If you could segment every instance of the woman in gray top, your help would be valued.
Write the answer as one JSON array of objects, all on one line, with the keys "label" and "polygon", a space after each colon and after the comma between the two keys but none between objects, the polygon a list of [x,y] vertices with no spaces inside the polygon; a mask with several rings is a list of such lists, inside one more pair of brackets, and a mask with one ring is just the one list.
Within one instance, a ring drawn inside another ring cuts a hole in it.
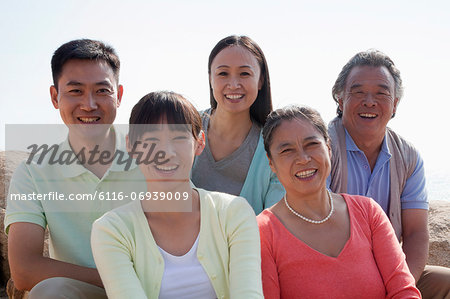
[{"label": "woman in gray top", "polygon": [[280,200],[284,194],[284,190],[275,175],[271,171],[264,150],[261,129],[265,122],[267,116],[272,110],[269,74],[266,60],[260,47],[252,40],[245,36],[230,36],[221,40],[213,49],[209,57],[208,69],[209,75],[211,108],[204,111],[202,116],[203,126],[206,136],[206,147],[202,154],[195,160],[192,173],[192,180],[195,185],[208,190],[219,191],[241,196],[247,199],[257,214]]}]

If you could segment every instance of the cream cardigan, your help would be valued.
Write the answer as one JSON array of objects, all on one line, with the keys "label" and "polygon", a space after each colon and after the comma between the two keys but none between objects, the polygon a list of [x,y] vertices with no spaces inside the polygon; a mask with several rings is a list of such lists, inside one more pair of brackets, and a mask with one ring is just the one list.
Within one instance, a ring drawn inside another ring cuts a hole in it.
[{"label": "cream cardigan", "polygon": [[[200,195],[200,202],[201,220],[197,256],[212,284],[218,298],[263,298],[261,276],[260,246],[259,235],[254,212],[245,199],[227,194],[197,189]],[[164,269],[164,261],[157,247],[139,201],[135,201],[107,213],[93,224],[91,240],[94,258],[109,298],[158,298]]]}]

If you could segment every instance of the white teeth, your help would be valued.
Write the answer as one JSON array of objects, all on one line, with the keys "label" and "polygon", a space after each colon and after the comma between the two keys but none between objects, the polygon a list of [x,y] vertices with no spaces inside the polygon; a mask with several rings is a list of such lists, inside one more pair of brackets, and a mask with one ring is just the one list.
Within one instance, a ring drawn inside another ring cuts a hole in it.
[{"label": "white teeth", "polygon": [[83,122],[87,123],[91,123],[99,120],[101,118],[97,117],[93,118],[89,118],[79,117],[78,119]]},{"label": "white teeth", "polygon": [[369,118],[374,118],[378,116],[376,114],[368,113],[362,113],[358,115],[362,116],[360,117]]},{"label": "white teeth", "polygon": [[301,171],[296,173],[295,176],[299,178],[306,178],[310,177],[315,174],[317,170],[307,170],[305,171]]},{"label": "white teeth", "polygon": [[167,171],[171,171],[176,169],[179,167],[176,165],[172,166],[156,165],[155,166],[158,170]]},{"label": "white teeth", "polygon": [[244,96],[242,95],[226,95],[226,98],[231,99],[233,100],[242,98]]}]

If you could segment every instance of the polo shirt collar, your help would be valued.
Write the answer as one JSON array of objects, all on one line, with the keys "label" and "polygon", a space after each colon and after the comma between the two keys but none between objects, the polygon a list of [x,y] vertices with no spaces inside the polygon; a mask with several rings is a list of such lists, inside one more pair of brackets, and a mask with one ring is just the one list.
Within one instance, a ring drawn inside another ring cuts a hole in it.
[{"label": "polo shirt collar", "polygon": [[[345,128],[344,128],[346,136],[346,147],[347,151],[359,152],[363,153],[363,151],[358,148],[351,136]],[[389,148],[387,142],[387,132],[386,132],[382,142],[381,148],[381,152],[382,152],[388,156],[389,158],[392,156],[389,150]]]},{"label": "polo shirt collar", "polygon": [[[126,168],[126,163],[122,163],[124,162],[129,159],[130,159],[126,146],[126,139],[125,134],[118,132],[120,131],[113,126],[111,128],[115,134],[115,150],[123,152],[123,157],[120,157],[120,155],[116,156],[110,168],[111,171],[118,171],[116,172],[126,171],[125,166]],[[129,170],[133,169],[137,167],[136,159],[132,159],[132,161],[128,170]],[[122,164],[118,164],[118,160],[120,161],[121,159]]]},{"label": "polo shirt collar", "polygon": [[[75,177],[80,175],[88,171],[85,167],[80,164],[76,162],[68,165],[67,164],[63,164],[60,166],[62,175],[66,178]],[[61,143],[59,148],[58,155],[60,155],[63,151],[73,152],[72,148],[71,147],[67,136],[65,140]]]},{"label": "polo shirt collar", "polygon": [[[125,171],[126,163],[118,164],[118,160],[122,160],[124,163],[129,157],[126,147],[126,141],[125,136],[112,126],[111,129],[115,136],[115,151],[119,151],[123,152],[123,155],[117,155],[111,165],[108,171],[114,171],[118,172]],[[78,176],[86,172],[91,172],[79,163],[73,163],[69,165],[61,165],[61,171],[64,177],[69,178]],[[61,143],[60,148],[61,152],[65,150],[72,151],[69,141],[67,136],[65,140]],[[137,166],[135,159],[132,159],[129,170],[136,168]]]}]

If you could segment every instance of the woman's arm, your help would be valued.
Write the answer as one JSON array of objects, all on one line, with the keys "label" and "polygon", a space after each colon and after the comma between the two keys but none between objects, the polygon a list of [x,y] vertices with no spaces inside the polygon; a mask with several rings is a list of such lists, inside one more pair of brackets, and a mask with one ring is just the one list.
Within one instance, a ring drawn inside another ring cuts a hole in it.
[{"label": "woman's arm", "polygon": [[126,239],[119,230],[105,219],[102,218],[94,223],[91,236],[91,243],[94,259],[109,299],[110,298],[140,298],[147,299],[146,295],[138,278],[134,269],[129,248]]},{"label": "woman's arm", "polygon": [[277,266],[274,259],[272,250],[272,246],[266,237],[263,229],[260,229],[261,247],[261,259],[262,277],[263,289],[265,298],[271,298],[275,299],[280,298],[280,288],[278,275]]},{"label": "woman's arm", "polygon": [[238,200],[234,200],[227,212],[227,232],[230,257],[229,266],[230,288],[230,298],[263,298],[261,276],[260,242],[257,224],[255,215],[252,209],[242,197]]},{"label": "woman's arm", "polygon": [[370,211],[369,218],[372,235],[373,249],[374,257],[385,284],[387,294],[385,298],[421,298],[420,293],[416,287],[414,278],[410,272],[406,263],[405,256],[399,244],[394,231],[385,213],[378,204],[371,200],[370,205]]}]

